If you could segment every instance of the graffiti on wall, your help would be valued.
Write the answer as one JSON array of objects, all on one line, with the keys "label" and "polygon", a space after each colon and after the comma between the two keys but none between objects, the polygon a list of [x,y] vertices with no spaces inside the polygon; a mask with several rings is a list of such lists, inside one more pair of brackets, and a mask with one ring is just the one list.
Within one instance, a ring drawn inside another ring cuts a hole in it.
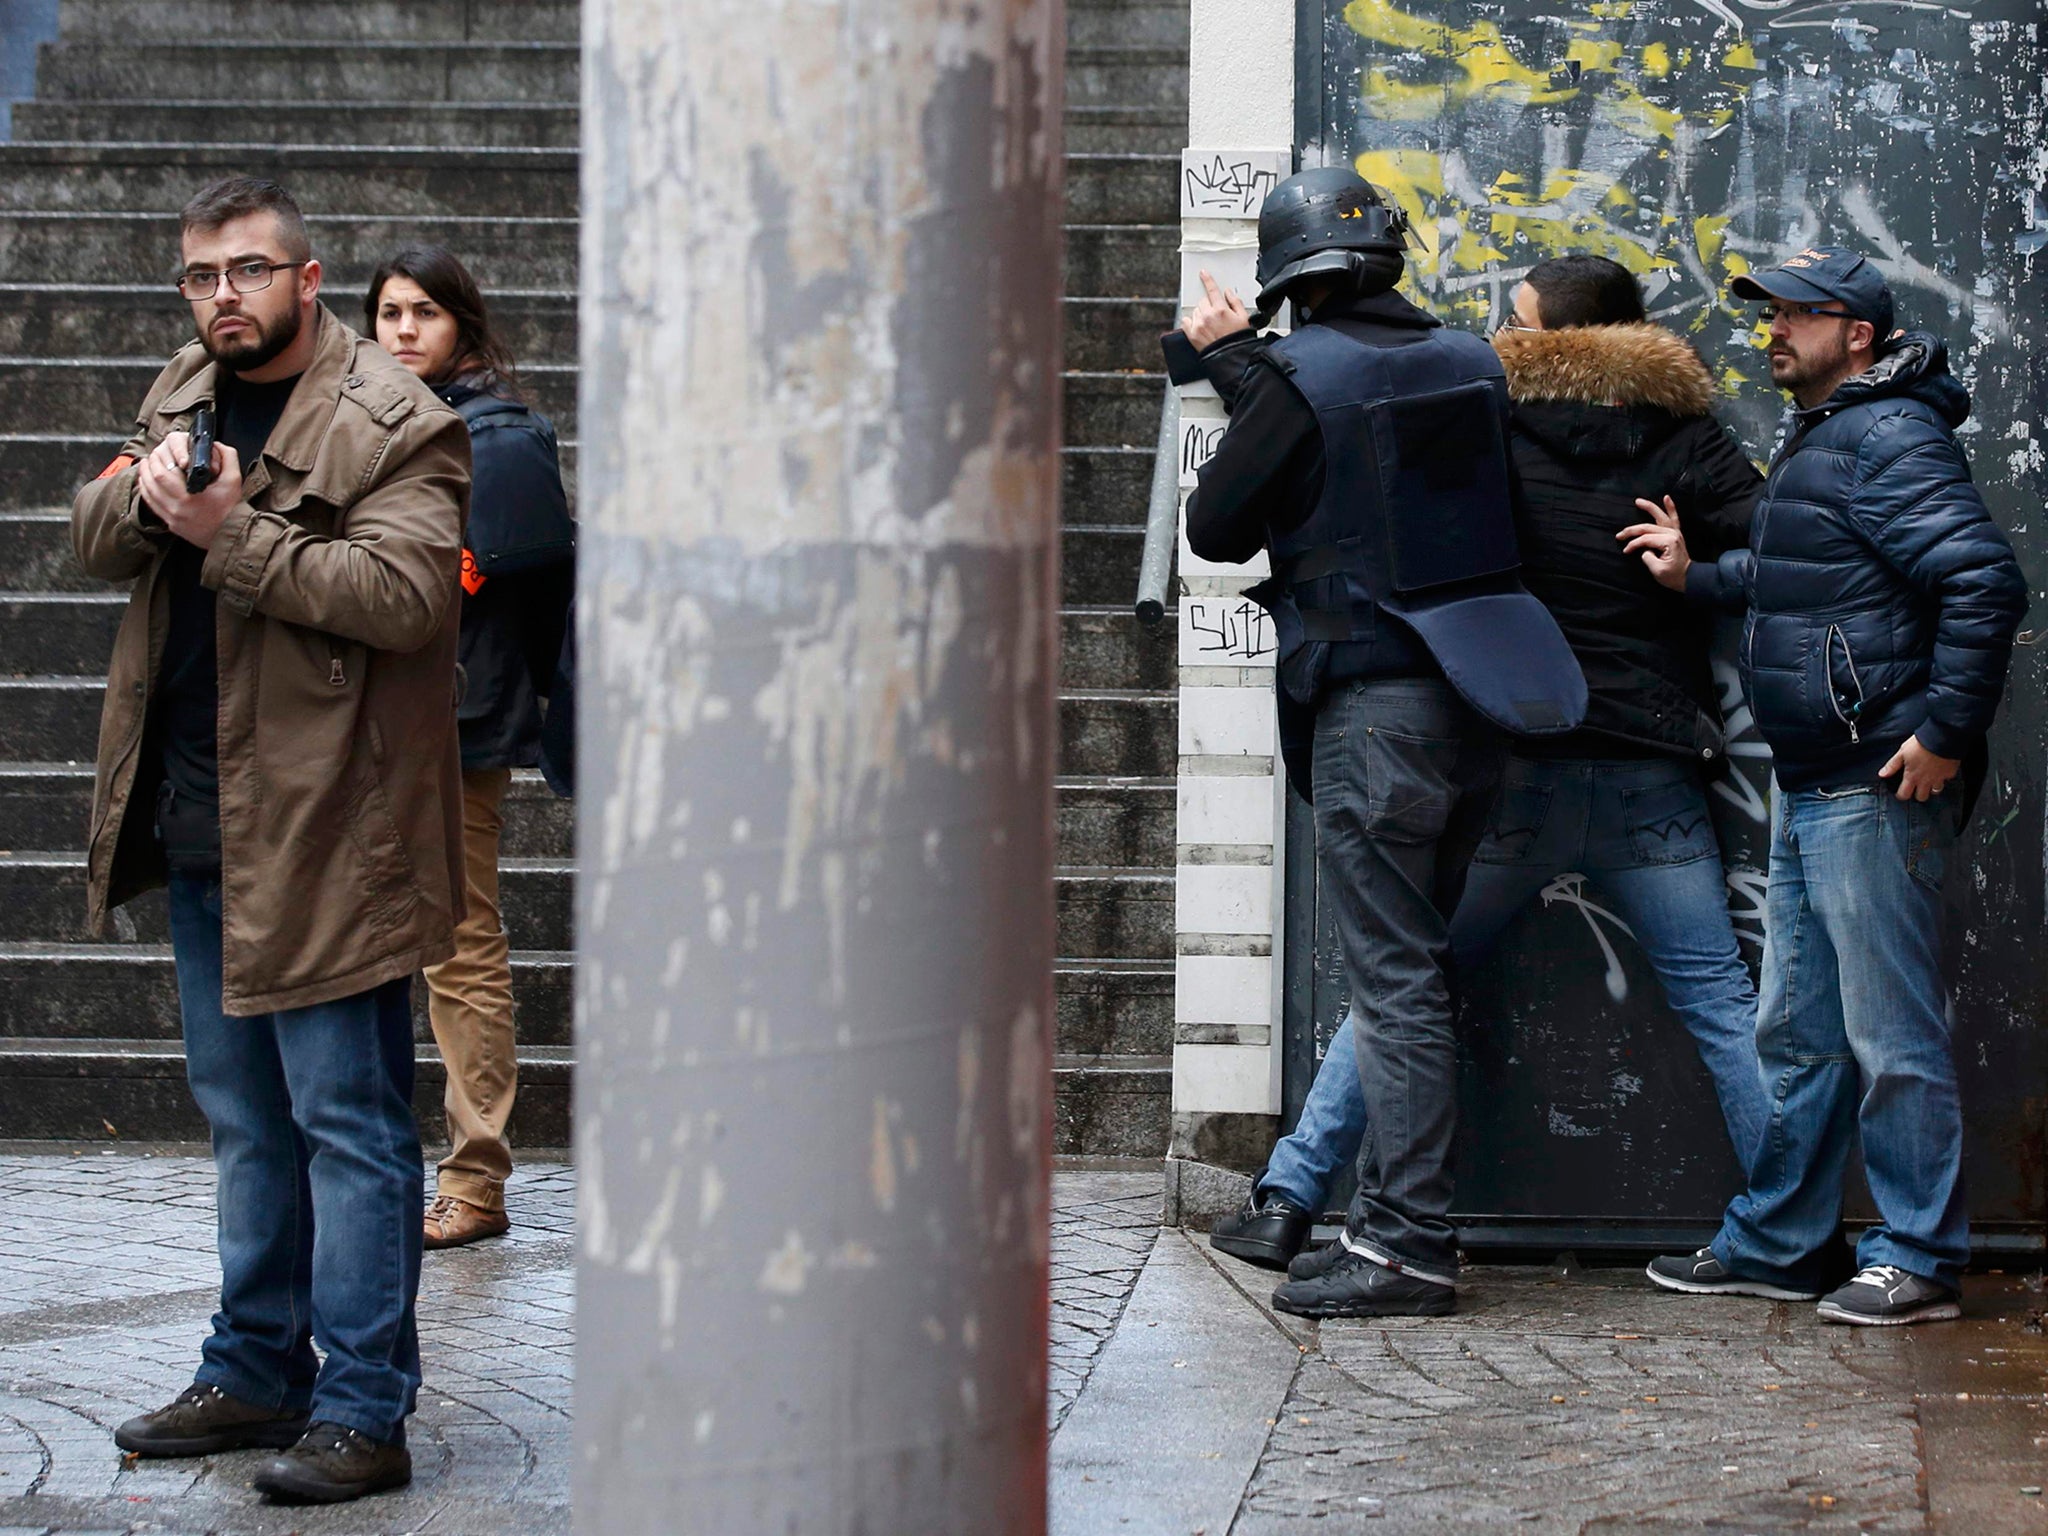
[{"label": "graffiti on wall", "polygon": [[[1301,146],[1302,163],[1349,163],[1401,205],[1416,230],[1410,294],[1452,323],[1489,331],[1507,314],[1515,286],[1535,261],[1571,251],[1606,255],[1638,275],[1653,317],[1693,342],[1727,394],[1721,416],[1760,464],[1777,448],[1786,404],[1770,383],[1753,308],[1728,296],[1729,281],[1809,243],[1835,242],[1868,252],[1893,287],[1902,325],[1940,334],[1976,406],[1962,433],[1978,482],[2036,581],[2048,580],[2048,545],[2039,526],[2048,485],[2039,317],[2048,311],[2048,127],[2043,114],[2044,18],[2037,0],[1582,0],[1540,8],[1475,0],[1324,0],[1318,125]],[[1687,1154],[1628,1161],[1617,1178],[1614,1151],[1634,1146],[1711,1147],[1718,1118],[1706,1080],[1630,936],[1596,906],[1597,888],[1571,878],[1552,883],[1472,992],[1494,1018],[1471,1046],[1488,1107],[1526,1100],[1530,1135],[1573,1126],[1560,1175],[1632,1214],[1710,1214],[1727,1192],[1728,1159]],[[2048,1054],[2036,1042],[2048,988],[2035,961],[2048,902],[2048,716],[2035,651],[2021,650],[2009,704],[1993,737],[1993,773],[1949,891],[1955,1013],[1972,1119],[1972,1201],[1980,1220],[2040,1220],[2048,1210]],[[1733,769],[1711,794],[1737,932],[1752,963],[1762,945],[1770,761],[1742,699],[1727,635],[1715,659]],[[1516,1147],[1487,1143],[1483,1123],[1466,1149],[1492,1211],[1541,1196],[1515,1183]],[[1341,979],[1320,944],[1312,987],[1319,1038],[1342,1016]],[[1623,1096],[1608,1091],[1617,1074],[1645,1085]]]}]

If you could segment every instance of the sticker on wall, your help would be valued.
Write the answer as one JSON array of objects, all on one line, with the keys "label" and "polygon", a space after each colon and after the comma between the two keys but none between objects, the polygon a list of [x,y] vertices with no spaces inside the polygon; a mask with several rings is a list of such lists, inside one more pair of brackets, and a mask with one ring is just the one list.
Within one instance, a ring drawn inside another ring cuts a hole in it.
[{"label": "sticker on wall", "polygon": [[1181,216],[1185,218],[1214,217],[1255,217],[1266,195],[1291,172],[1291,149],[1212,150],[1184,149],[1181,176]]},{"label": "sticker on wall", "polygon": [[1181,274],[1179,302],[1183,309],[1191,308],[1203,298],[1204,292],[1199,273],[1206,269],[1222,289],[1235,291],[1248,309],[1255,304],[1259,285],[1256,276],[1257,249],[1255,245],[1218,249],[1184,249],[1181,254]]}]

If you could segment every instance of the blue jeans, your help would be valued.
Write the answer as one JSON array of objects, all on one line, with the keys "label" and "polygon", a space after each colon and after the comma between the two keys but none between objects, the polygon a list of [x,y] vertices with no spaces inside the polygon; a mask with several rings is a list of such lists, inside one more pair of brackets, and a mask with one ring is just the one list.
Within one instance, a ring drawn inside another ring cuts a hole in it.
[{"label": "blue jeans", "polygon": [[409,977],[333,1002],[245,1018],[222,1013],[222,911],[219,879],[173,874],[170,885],[170,916],[189,1083],[210,1126],[217,1171],[217,1240],[222,1270],[221,1300],[195,1379],[262,1406],[299,1410],[388,1442],[401,1441],[421,1380],[414,1306],[421,1266],[423,1160],[411,1104],[413,1053]]},{"label": "blue jeans", "polygon": [[[1560,872],[1581,871],[1597,887],[1634,934],[1660,981],[1667,1003],[1691,1033],[1713,1081],[1737,1163],[1746,1170],[1769,1113],[1755,1042],[1757,1000],[1728,915],[1724,877],[1704,791],[1691,767],[1674,761],[1550,761],[1511,757],[1493,817],[1475,859],[1449,932],[1456,964],[1469,965],[1491,947],[1512,917]],[[1353,1062],[1351,1019],[1346,1017],[1319,1068],[1295,1130],[1275,1147],[1259,1185],[1307,1208],[1320,1209],[1332,1174],[1351,1156],[1366,1128],[1366,1109]]]},{"label": "blue jeans", "polygon": [[1866,1173],[1881,1221],[1860,1240],[1859,1264],[1889,1264],[1954,1287],[1970,1253],[1961,1172],[1960,1107],[1941,970],[1941,883],[1956,833],[1953,791],[1926,803],[1898,801],[1886,785],[1779,794],[1774,820],[1758,1041],[1772,1109],[1747,1191],[1731,1204],[1712,1247],[1724,1265],[1743,1275],[1811,1288],[1822,1251],[1836,1233],[1851,1145],[1860,1128]]}]

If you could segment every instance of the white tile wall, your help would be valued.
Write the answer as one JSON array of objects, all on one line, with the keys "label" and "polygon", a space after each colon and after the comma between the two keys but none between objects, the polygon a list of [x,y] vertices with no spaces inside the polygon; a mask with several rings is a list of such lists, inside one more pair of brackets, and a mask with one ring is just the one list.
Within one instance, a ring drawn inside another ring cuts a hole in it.
[{"label": "white tile wall", "polygon": [[1274,997],[1271,957],[1208,956],[1178,956],[1175,981],[1175,1017],[1178,1022],[1242,1026],[1270,1024]]},{"label": "white tile wall", "polygon": [[1277,1055],[1271,1046],[1180,1044],[1175,1049],[1173,1067],[1173,1102],[1176,1108],[1191,1107],[1214,1113],[1274,1114],[1279,1110]]},{"label": "white tile wall", "polygon": [[1176,883],[1176,929],[1183,934],[1271,935],[1272,930],[1274,869],[1268,865],[1185,865],[1178,867]]},{"label": "white tile wall", "polygon": [[1214,777],[1181,776],[1177,786],[1177,842],[1182,845],[1272,845],[1275,833],[1275,783],[1271,775]]},{"label": "white tile wall", "polygon": [[1270,686],[1241,687],[1182,688],[1178,721],[1179,753],[1184,756],[1272,756],[1276,749],[1275,706]]}]

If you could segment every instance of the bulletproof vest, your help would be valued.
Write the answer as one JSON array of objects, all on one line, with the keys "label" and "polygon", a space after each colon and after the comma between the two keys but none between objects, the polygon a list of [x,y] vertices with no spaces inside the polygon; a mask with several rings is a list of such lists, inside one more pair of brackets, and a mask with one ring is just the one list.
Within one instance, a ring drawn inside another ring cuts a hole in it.
[{"label": "bulletproof vest", "polygon": [[1372,635],[1382,615],[1391,615],[1419,636],[1454,686],[1480,714],[1519,734],[1552,734],[1573,728],[1584,718],[1585,681],[1554,619],[1519,583],[1506,436],[1506,384],[1498,356],[1484,340],[1449,329],[1397,346],[1370,346],[1326,325],[1311,324],[1274,343],[1270,356],[1316,415],[1327,460],[1322,494],[1308,518],[1285,533],[1268,532],[1273,578],[1252,591],[1273,616],[1280,674],[1297,703],[1311,704],[1318,682],[1313,650]]}]

